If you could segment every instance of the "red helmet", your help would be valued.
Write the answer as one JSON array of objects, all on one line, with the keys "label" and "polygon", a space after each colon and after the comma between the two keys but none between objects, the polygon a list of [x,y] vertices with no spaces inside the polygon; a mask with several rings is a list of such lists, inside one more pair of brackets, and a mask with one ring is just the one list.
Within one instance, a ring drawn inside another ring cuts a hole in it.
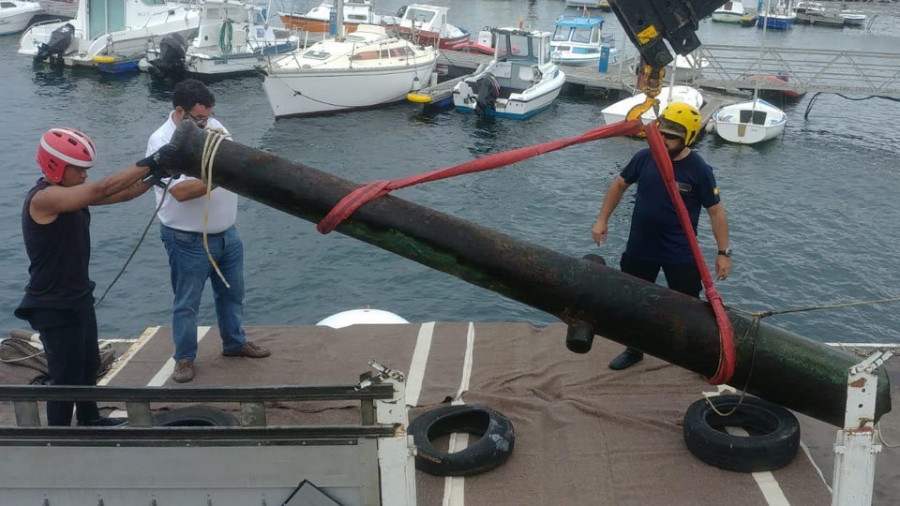
[{"label": "red helmet", "polygon": [[62,179],[66,166],[73,165],[78,167],[89,168],[93,166],[96,158],[96,149],[90,138],[80,131],[66,127],[58,127],[49,130],[43,134],[38,150],[37,161],[47,179],[54,183],[59,183]]}]

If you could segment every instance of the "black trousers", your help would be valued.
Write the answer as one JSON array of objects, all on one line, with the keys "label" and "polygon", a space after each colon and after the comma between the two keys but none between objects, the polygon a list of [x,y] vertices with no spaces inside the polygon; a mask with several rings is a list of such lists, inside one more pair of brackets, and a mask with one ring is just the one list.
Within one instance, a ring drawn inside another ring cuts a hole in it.
[{"label": "black trousers", "polygon": [[[28,319],[32,327],[39,332],[45,350],[50,376],[50,383],[54,385],[76,385],[95,386],[100,363],[97,325],[92,296],[86,296],[71,309],[43,308],[31,308],[28,312]],[[83,425],[100,418],[98,407],[94,401],[73,402],[49,401],[46,406],[48,425],[55,426],[71,426],[73,405],[77,405],[77,422]]]},{"label": "black trousers", "polygon": [[637,259],[623,253],[620,263],[621,270],[626,273],[651,282],[655,282],[661,268],[664,272],[669,288],[696,298],[699,298],[702,287],[701,277],[696,264],[665,264]]}]

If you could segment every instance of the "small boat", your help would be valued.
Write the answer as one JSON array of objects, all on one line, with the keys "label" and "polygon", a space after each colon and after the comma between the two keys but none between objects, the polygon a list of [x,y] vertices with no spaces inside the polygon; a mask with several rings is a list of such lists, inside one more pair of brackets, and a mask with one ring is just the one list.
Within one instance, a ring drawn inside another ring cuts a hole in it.
[{"label": "small boat", "polygon": [[[679,85],[662,88],[658,97],[660,111],[664,110],[670,103],[677,102],[686,103],[698,109],[702,106],[704,100],[700,91],[693,87]],[[625,119],[629,111],[635,106],[642,103],[646,100],[646,94],[640,93],[619,101],[605,108],[601,112],[606,124],[614,123]],[[641,116],[642,123],[647,124],[657,119],[655,112],[651,109]]]},{"label": "small boat", "polygon": [[821,2],[809,1],[801,1],[797,3],[795,9],[795,13],[800,14],[823,13],[827,11],[824,6]]},{"label": "small boat", "polygon": [[454,46],[469,41],[470,34],[465,30],[447,22],[448,7],[423,4],[412,4],[400,8],[399,17],[382,16],[382,21],[390,30],[394,24],[401,36],[409,39],[418,44],[437,46],[441,49],[450,49]]},{"label": "small boat", "polygon": [[760,10],[757,25],[761,29],[764,25],[769,29],[782,30],[786,30],[791,28],[796,18],[796,14],[792,6],[792,0],[766,0],[765,7]]},{"label": "small boat", "polygon": [[30,23],[34,16],[43,12],[41,5],[34,1],[10,0],[2,0],[0,3],[0,35],[7,35],[17,33],[23,31]]},{"label": "small boat", "polygon": [[739,24],[745,13],[742,2],[736,1],[729,1],[714,11],[712,15],[712,21],[722,23]]},{"label": "small boat", "polygon": [[[556,26],[550,41],[551,59],[554,63],[561,65],[597,67],[600,61],[605,55],[608,62],[613,64],[618,58],[618,49],[614,47],[614,39],[605,38],[600,34],[604,20],[600,17],[574,16],[563,16],[559,17],[556,22]],[[605,46],[606,52],[602,51]]]},{"label": "small boat", "polygon": [[795,23],[824,27],[839,28],[844,28],[845,22],[843,18],[836,14],[824,11],[808,10],[806,13],[797,13]]},{"label": "small boat", "polygon": [[31,56],[37,61],[48,60],[52,63],[70,66],[98,67],[100,63],[94,57],[112,57],[114,61],[136,62],[147,54],[148,49],[158,45],[162,38],[174,32],[186,38],[192,36],[199,26],[199,10],[194,6],[172,2],[161,1],[152,3],[140,1],[110,0],[97,4],[85,1],[79,2],[75,18],[65,21],[34,25],[25,31],[20,40],[19,53]]},{"label": "small boat", "polygon": [[462,112],[475,112],[482,115],[518,119],[527,119],[548,108],[559,94],[566,78],[565,74],[550,59],[550,32],[514,28],[494,28],[493,33],[494,57],[485,70],[456,84],[452,93],[455,110]]},{"label": "small boat", "polygon": [[273,60],[261,68],[265,74],[263,87],[276,118],[315,115],[373,107],[393,102],[405,100],[407,93],[425,87],[431,81],[438,54],[433,46],[417,46],[405,39],[388,35],[385,26],[361,24],[343,39],[327,39],[317,43],[304,50],[298,50]]},{"label": "small boat", "polygon": [[745,81],[755,82],[753,87],[743,86],[739,86],[739,89],[749,91],[755,91],[758,95],[766,98],[779,97],[795,100],[801,99],[805,92],[800,92],[790,89],[756,89],[755,85],[757,81],[782,82],[787,83],[789,78],[785,75],[745,75],[740,78]]},{"label": "small boat", "polygon": [[862,27],[865,23],[867,18],[865,14],[858,10],[845,9],[840,11],[840,16],[846,26],[858,27]]},{"label": "small boat", "polygon": [[146,59],[161,75],[169,74],[169,69],[174,69],[176,73],[187,73],[201,75],[234,75],[244,73],[256,72],[261,58],[290,52],[298,48],[299,38],[284,29],[269,26],[255,5],[225,0],[206,0],[200,7],[200,18],[198,34],[183,48],[180,62],[160,61],[163,44],[149,50]]},{"label": "small boat", "polygon": [[494,55],[493,39],[493,35],[489,26],[484,26],[478,33],[477,40],[473,41],[469,40],[462,41],[455,44],[448,48],[450,50],[466,52],[475,52],[487,55]]},{"label": "small boat", "polygon": [[[319,5],[313,8],[304,14],[279,11],[278,15],[286,29],[293,30],[298,30],[306,32],[303,37],[308,43],[318,42],[329,36],[334,36],[336,32],[336,24],[330,22],[335,11],[335,0],[325,0]],[[383,18],[371,11],[370,0],[343,0],[342,11],[342,16],[344,33],[353,33],[359,24],[381,24]]]},{"label": "small boat", "polygon": [[717,135],[729,142],[740,144],[755,144],[775,138],[784,130],[786,123],[786,114],[775,106],[759,98],[722,107],[713,116],[713,122]]},{"label": "small boat", "polygon": [[758,18],[758,14],[754,12],[748,12],[743,15],[740,19],[740,27],[752,27],[757,25]]}]

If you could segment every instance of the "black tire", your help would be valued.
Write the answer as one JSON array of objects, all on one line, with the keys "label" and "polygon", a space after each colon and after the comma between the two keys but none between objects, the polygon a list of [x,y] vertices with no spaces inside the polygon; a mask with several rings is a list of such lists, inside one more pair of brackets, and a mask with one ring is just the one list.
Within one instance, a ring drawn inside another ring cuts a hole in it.
[{"label": "black tire", "polygon": [[153,426],[184,426],[188,427],[205,426],[230,427],[240,426],[240,422],[235,416],[228,412],[220,409],[206,406],[187,406],[187,407],[172,409],[158,412],[153,415]]},{"label": "black tire", "polygon": [[[685,414],[683,432],[685,443],[690,452],[704,462],[723,469],[740,472],[754,472],[774,470],[788,465],[796,456],[800,441],[800,425],[795,415],[779,405],[755,397],[745,397],[735,413],[729,416],[722,416],[713,411],[706,399],[698,400],[690,406]],[[718,410],[728,414],[740,401],[739,395],[724,395],[709,398]],[[745,437],[730,435],[724,430],[727,426],[744,428],[751,436]]]},{"label": "black tire", "polygon": [[[458,405],[441,407],[425,413],[414,420],[409,426],[409,432],[413,437],[417,447],[416,468],[426,473],[438,476],[468,476],[483,473],[504,463],[510,456],[514,448],[515,434],[511,421],[504,415],[488,407],[475,405]],[[432,440],[453,433],[466,433],[479,436],[478,440],[459,452],[450,453],[438,450],[433,444]]]}]

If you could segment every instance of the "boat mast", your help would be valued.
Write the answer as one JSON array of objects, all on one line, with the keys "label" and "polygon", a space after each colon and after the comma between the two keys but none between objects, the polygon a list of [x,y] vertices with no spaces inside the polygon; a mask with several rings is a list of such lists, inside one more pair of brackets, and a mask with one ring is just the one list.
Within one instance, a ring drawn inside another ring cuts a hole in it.
[{"label": "boat mast", "polygon": [[[770,0],[765,0],[765,17],[763,21],[763,30],[760,45],[760,50],[757,65],[759,74],[754,81],[753,102],[751,111],[755,111],[758,101],[759,82],[762,71],[762,66],[761,66],[764,53],[764,43],[766,37],[770,4]],[[752,112],[751,117],[752,119]]]},{"label": "boat mast", "polygon": [[343,19],[344,17],[343,13],[344,7],[344,0],[335,0],[335,12],[336,32],[335,36],[337,41],[343,41],[345,36]]}]

